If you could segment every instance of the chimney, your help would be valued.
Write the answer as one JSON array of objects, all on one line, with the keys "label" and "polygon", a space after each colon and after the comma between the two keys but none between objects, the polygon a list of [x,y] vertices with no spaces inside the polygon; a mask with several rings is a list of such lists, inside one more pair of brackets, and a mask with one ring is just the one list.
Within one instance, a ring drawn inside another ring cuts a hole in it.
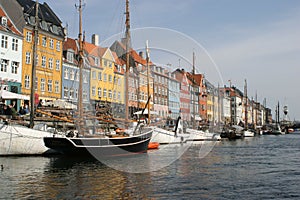
[{"label": "chimney", "polygon": [[95,46],[99,46],[99,35],[97,34],[93,34],[92,37],[92,44],[97,45]]}]

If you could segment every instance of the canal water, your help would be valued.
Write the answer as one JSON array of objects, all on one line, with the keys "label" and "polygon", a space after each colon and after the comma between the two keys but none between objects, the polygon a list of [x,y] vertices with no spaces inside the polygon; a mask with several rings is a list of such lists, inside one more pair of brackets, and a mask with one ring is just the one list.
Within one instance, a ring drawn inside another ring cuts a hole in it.
[{"label": "canal water", "polygon": [[[173,145],[161,146],[161,149],[131,158],[115,158],[101,162],[96,160],[63,157],[59,156],[49,157],[1,157],[0,162],[3,166],[0,172],[0,199],[125,199],[300,199],[300,134],[291,134],[276,136],[261,136],[233,141],[219,141],[210,146],[205,146],[202,142],[194,143],[190,145]],[[210,150],[208,154],[202,152]],[[211,150],[207,148],[214,146]]]}]

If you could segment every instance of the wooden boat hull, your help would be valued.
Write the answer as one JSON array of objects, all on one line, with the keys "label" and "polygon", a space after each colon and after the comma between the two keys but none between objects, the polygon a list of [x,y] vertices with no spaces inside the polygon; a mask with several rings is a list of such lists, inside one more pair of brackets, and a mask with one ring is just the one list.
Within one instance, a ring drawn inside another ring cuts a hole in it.
[{"label": "wooden boat hull", "polygon": [[58,152],[62,154],[73,155],[91,155],[95,157],[120,156],[124,155],[128,155],[136,153],[142,153],[147,151],[149,142],[151,138],[153,130],[152,129],[142,134],[132,136],[124,137],[102,138],[93,137],[91,138],[87,137],[83,137],[71,138],[65,137],[61,138],[57,137],[45,137],[44,140],[45,146]]}]

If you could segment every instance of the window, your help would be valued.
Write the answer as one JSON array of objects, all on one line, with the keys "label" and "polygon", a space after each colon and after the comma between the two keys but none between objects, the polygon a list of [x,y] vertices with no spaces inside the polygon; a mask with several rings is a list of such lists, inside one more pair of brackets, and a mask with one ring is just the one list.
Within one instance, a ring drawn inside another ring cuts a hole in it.
[{"label": "window", "polygon": [[3,48],[7,48],[7,45],[8,41],[7,43],[8,37],[4,35],[2,35],[1,42],[1,47]]},{"label": "window", "polygon": [[107,74],[104,74],[104,80],[106,83],[107,79]]},{"label": "window", "polygon": [[1,19],[1,23],[5,28],[7,25],[7,18],[4,16],[2,16]]},{"label": "window", "polygon": [[56,70],[59,71],[60,69],[60,60],[56,60]]},{"label": "window", "polygon": [[64,78],[67,79],[69,78],[69,72],[68,68],[65,68],[64,71]]},{"label": "window", "polygon": [[42,38],[42,46],[46,47],[47,45],[47,39],[44,35]]},{"label": "window", "polygon": [[49,42],[49,46],[52,50],[54,47],[54,43],[53,39],[50,38]]},{"label": "window", "polygon": [[57,41],[56,44],[56,50],[59,51],[60,51],[60,45],[61,47],[60,43],[61,45],[60,41]]},{"label": "window", "polygon": [[59,81],[55,81],[55,93],[59,93]]},{"label": "window", "polygon": [[45,68],[46,66],[46,56],[42,56],[42,67]]},{"label": "window", "polygon": [[70,90],[70,99],[73,99],[75,94],[74,93],[74,89],[72,87]]},{"label": "window", "polygon": [[75,76],[77,82],[78,80],[79,82],[79,71],[77,69],[76,74],[76,78]]},{"label": "window", "polygon": [[103,97],[106,98],[107,96],[107,90],[105,88],[103,91]]},{"label": "window", "polygon": [[28,32],[30,31],[26,32],[26,40],[27,42],[31,42],[32,40],[32,32]]},{"label": "window", "polygon": [[112,97],[112,91],[110,89],[108,95],[111,100]]},{"label": "window", "polygon": [[119,102],[121,99],[121,94],[122,93],[118,92],[118,98]]},{"label": "window", "polygon": [[100,87],[98,89],[98,97],[100,98],[102,95],[102,91]]},{"label": "window", "polygon": [[36,60],[35,58],[36,64],[37,66],[39,62],[39,57],[40,56],[36,55]]},{"label": "window", "polygon": [[113,99],[116,100],[116,91],[114,91],[113,95]]},{"label": "window", "polygon": [[24,84],[25,88],[28,89],[30,88],[30,79],[29,75],[25,75],[25,79]]},{"label": "window", "polygon": [[104,66],[107,66],[107,60],[104,60]]},{"label": "window", "polygon": [[18,51],[18,39],[13,38],[12,41],[12,50],[14,51]]},{"label": "window", "polygon": [[97,57],[95,57],[95,66],[99,66],[99,58]]},{"label": "window", "polygon": [[76,89],[75,92],[75,98],[78,99],[78,89]]},{"label": "window", "polygon": [[102,80],[102,72],[98,72],[98,80]]},{"label": "window", "polygon": [[73,69],[70,71],[70,80],[74,80],[75,76],[75,73]]},{"label": "window", "polygon": [[109,67],[112,68],[112,62],[109,62]]},{"label": "window", "polygon": [[43,77],[41,80],[41,84],[40,85],[41,91],[45,91],[45,79]]},{"label": "window", "polygon": [[37,92],[38,82],[38,78],[36,76],[35,81],[35,89]]},{"label": "window", "polygon": [[92,96],[96,96],[96,89],[94,85],[92,88]]},{"label": "window", "polygon": [[64,87],[64,98],[68,98],[68,87]]},{"label": "window", "polygon": [[86,100],[87,100],[88,96],[87,98],[87,92],[85,91],[83,91],[83,99]]},{"label": "window", "polygon": [[85,74],[83,74],[83,82],[86,83],[87,83],[87,75]]},{"label": "window", "polygon": [[14,61],[12,61],[11,69],[11,73],[13,74],[17,74],[18,72],[19,63]]},{"label": "window", "polygon": [[53,58],[49,58],[48,65],[49,65],[49,69],[53,69]]},{"label": "window", "polygon": [[31,53],[30,52],[26,52],[25,56],[25,60],[26,64],[30,64],[31,62]]},{"label": "window", "polygon": [[96,71],[92,71],[92,79],[95,80],[96,78]]},{"label": "window", "polygon": [[67,52],[67,61],[73,63],[74,61],[74,56],[73,52]]},{"label": "window", "polygon": [[1,64],[0,71],[3,72],[7,72],[7,68],[9,61],[4,59],[1,60]]},{"label": "window", "polygon": [[112,75],[109,75],[109,82],[112,83]]},{"label": "window", "polygon": [[48,92],[52,92],[52,80],[48,80]]}]

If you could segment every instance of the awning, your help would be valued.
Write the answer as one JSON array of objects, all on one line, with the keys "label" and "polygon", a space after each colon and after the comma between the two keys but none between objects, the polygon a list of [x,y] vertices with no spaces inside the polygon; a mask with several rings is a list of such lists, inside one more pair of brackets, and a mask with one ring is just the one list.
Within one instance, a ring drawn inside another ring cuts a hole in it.
[{"label": "awning", "polygon": [[[150,115],[158,115],[158,113],[154,111],[151,111],[150,109]],[[144,110],[139,110],[141,111],[138,111],[133,114],[138,115],[142,114],[142,111]],[[143,113],[144,114],[148,114],[148,109],[145,109]]]},{"label": "awning", "polygon": [[8,90],[1,90],[0,93],[1,96],[0,97],[3,99],[18,99],[25,100],[29,100],[30,98],[29,96],[15,93],[7,91]]}]

